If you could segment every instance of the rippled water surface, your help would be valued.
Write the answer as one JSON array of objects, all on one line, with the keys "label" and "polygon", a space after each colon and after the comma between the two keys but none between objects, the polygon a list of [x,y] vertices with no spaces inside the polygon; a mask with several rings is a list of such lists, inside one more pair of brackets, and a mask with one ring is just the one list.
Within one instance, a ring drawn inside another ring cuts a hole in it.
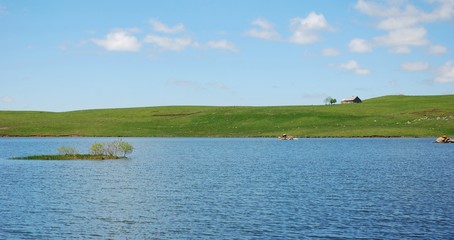
[{"label": "rippled water surface", "polygon": [[39,239],[62,238],[99,239],[243,239],[356,238],[400,239],[404,238],[427,239],[454,239],[454,144],[434,144],[432,139],[300,139],[296,141],[281,141],[273,139],[152,138],[125,138],[136,148],[127,160],[81,161],[40,161],[10,160],[9,157],[43,154],[54,154],[59,146],[72,146],[86,153],[93,142],[108,142],[116,139],[84,138],[0,138],[0,239]]}]

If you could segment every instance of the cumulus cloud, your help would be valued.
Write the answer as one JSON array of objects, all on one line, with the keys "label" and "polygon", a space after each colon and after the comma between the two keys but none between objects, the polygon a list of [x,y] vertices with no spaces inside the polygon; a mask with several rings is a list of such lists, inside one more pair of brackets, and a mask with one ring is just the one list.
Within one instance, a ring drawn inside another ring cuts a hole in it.
[{"label": "cumulus cloud", "polygon": [[232,43],[226,40],[218,40],[214,41],[215,40],[207,42],[207,45],[209,48],[220,49],[236,52],[238,51],[237,47]]},{"label": "cumulus cloud", "polygon": [[[421,27],[415,27],[413,28],[407,28],[389,31],[387,35],[374,38],[374,40],[377,44],[386,45],[392,47],[393,52],[402,53],[408,53],[408,48],[412,46],[421,46],[429,44],[429,42],[426,38],[427,32],[425,28]],[[405,51],[397,51],[400,49],[405,49]]]},{"label": "cumulus cloud", "polygon": [[434,45],[429,47],[429,53],[435,55],[439,55],[444,54],[448,51],[446,47],[441,45]]},{"label": "cumulus cloud", "polygon": [[107,35],[104,39],[93,39],[92,42],[93,42],[97,45],[102,47],[109,51],[127,51],[132,52],[137,51],[141,48],[141,44],[136,37],[131,34],[130,31],[122,30],[115,30]]},{"label": "cumulus cloud", "polygon": [[322,49],[321,54],[323,56],[337,56],[341,54],[339,50],[332,48],[324,48],[326,49]]},{"label": "cumulus cloud", "polygon": [[[304,45],[309,44],[316,42],[320,40],[319,31],[329,31],[333,29],[329,24],[325,18],[323,14],[319,14],[315,12],[310,12],[305,18],[297,17],[290,19],[290,29],[292,33],[290,37],[288,37],[288,41],[292,43],[300,44]],[[254,27],[246,31],[245,34],[249,36],[258,38],[266,40],[281,40],[282,38],[280,34],[275,30],[275,26],[271,23],[264,19],[258,18],[251,23]]]},{"label": "cumulus cloud", "polygon": [[365,53],[373,51],[372,50],[372,46],[367,40],[358,38],[354,38],[356,39],[352,39],[349,44],[349,50],[353,52],[361,53]]},{"label": "cumulus cloud", "polygon": [[406,62],[401,64],[401,69],[407,71],[423,71],[428,69],[429,67],[429,63],[425,62]]},{"label": "cumulus cloud", "polygon": [[[238,50],[234,43],[224,39],[220,40],[209,40],[204,44],[197,42],[193,37],[185,35],[185,27],[181,23],[174,26],[169,26],[157,20],[149,20],[154,32],[148,34],[140,40],[134,35],[141,31],[137,29],[123,29],[115,30],[109,33],[103,38],[89,40],[93,43],[109,51],[116,51],[133,52],[141,50],[142,46],[145,45],[152,46],[161,51],[181,51],[188,48],[207,49],[220,49],[235,52],[239,51]],[[63,44],[58,47],[62,50],[66,50],[68,44]]]},{"label": "cumulus cloud", "polygon": [[150,24],[152,25],[153,29],[156,33],[149,34],[144,37],[143,42],[145,43],[150,44],[162,51],[180,51],[184,50],[188,48],[209,49],[218,49],[230,51],[237,52],[238,50],[234,43],[224,39],[220,40],[211,40],[203,44],[195,40],[189,36],[185,36],[182,34],[185,30],[184,24],[178,24],[172,27],[170,27],[163,23],[157,20],[150,20]]},{"label": "cumulus cloud", "polygon": [[319,41],[320,37],[318,32],[324,30],[330,30],[331,28],[325,18],[323,14],[318,14],[314,12],[310,12],[305,18],[297,17],[290,20],[290,28],[293,32],[292,36],[289,38],[290,42],[298,44],[310,44]]},{"label": "cumulus cloud", "polygon": [[156,33],[146,35],[143,41],[145,43],[150,44],[154,46],[158,49],[164,51],[181,51],[189,47],[198,47],[200,44],[194,41],[191,37],[187,36],[173,36],[171,37],[166,34],[176,34],[181,33],[185,31],[185,26],[180,23],[176,25],[171,27],[164,23],[155,19],[149,20],[149,22]]},{"label": "cumulus cloud", "polygon": [[432,12],[426,12],[409,3],[409,1],[388,1],[388,5],[384,6],[370,0],[358,0],[355,6],[358,10],[368,15],[381,18],[378,23],[378,28],[386,30],[400,29],[414,26],[422,23],[449,20],[454,19],[454,1],[450,0],[432,0],[427,2],[432,4],[436,3],[437,5]]},{"label": "cumulus cloud", "polygon": [[454,82],[454,61],[448,61],[442,66],[438,69],[438,75],[435,79],[434,81],[440,83],[449,83]]},{"label": "cumulus cloud", "polygon": [[268,40],[277,40],[281,39],[281,38],[280,34],[276,31],[274,25],[268,21],[264,19],[258,18],[259,19],[255,19],[251,24],[255,27],[245,32],[246,35],[257,38]]},{"label": "cumulus cloud", "polygon": [[353,60],[351,60],[341,64],[340,65],[341,68],[352,72],[358,75],[365,75],[369,74],[369,70],[367,69],[361,68],[359,64],[355,61]]},{"label": "cumulus cloud", "polygon": [[154,45],[160,49],[160,50],[179,51],[183,50],[188,47],[195,44],[193,40],[189,37],[178,37],[174,38],[158,36],[159,35],[157,35],[150,34],[145,37],[144,42],[147,43]]},{"label": "cumulus cloud", "polygon": [[171,34],[178,33],[185,31],[185,27],[184,25],[180,23],[172,27],[169,26],[163,23],[158,20],[153,19],[149,21],[154,31],[159,32]]},{"label": "cumulus cloud", "polygon": [[386,35],[376,37],[373,39],[376,44],[390,47],[391,52],[398,53],[407,53],[411,52],[411,47],[421,46],[431,44],[427,37],[427,31],[423,25],[429,23],[454,19],[454,0],[437,0],[425,1],[430,4],[436,4],[432,11],[426,11],[419,9],[408,1],[388,1],[387,4],[379,4],[375,1],[365,0],[358,0],[355,6],[359,11],[365,14],[378,19],[377,28],[386,31]]},{"label": "cumulus cloud", "polygon": [[400,54],[404,54],[411,53],[411,48],[407,46],[397,46],[390,48],[390,50],[389,51],[393,53]]}]

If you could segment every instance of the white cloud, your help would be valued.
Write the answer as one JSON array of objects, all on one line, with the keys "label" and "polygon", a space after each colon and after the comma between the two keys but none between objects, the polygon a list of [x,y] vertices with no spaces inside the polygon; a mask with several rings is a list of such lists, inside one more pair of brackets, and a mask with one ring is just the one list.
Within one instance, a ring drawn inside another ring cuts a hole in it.
[{"label": "white cloud", "polygon": [[102,47],[109,51],[133,51],[131,52],[137,51],[141,48],[141,44],[137,39],[136,37],[130,34],[130,31],[121,30],[117,30],[110,33],[103,39],[93,39],[92,42],[93,42],[97,45]]},{"label": "white cloud", "polygon": [[340,65],[341,68],[348,70],[353,70],[359,68],[359,64],[355,61],[353,60],[351,60],[347,62]]},{"label": "white cloud", "polygon": [[326,49],[322,49],[321,54],[323,56],[337,56],[341,54],[339,50],[332,48],[324,48]]},{"label": "white cloud", "polygon": [[237,47],[232,43],[226,40],[221,40],[213,41],[215,40],[207,42],[207,45],[209,48],[220,49],[236,52],[238,51]]},{"label": "white cloud", "polygon": [[171,34],[177,33],[185,31],[185,26],[182,24],[181,23],[176,25],[172,27],[170,27],[163,23],[157,20],[153,19],[149,21],[154,31],[159,32],[161,32]]},{"label": "white cloud", "polygon": [[411,1],[391,0],[383,2],[388,4],[379,4],[375,1],[362,0],[358,0],[355,6],[359,11],[365,14],[378,19],[377,28],[388,32],[386,35],[375,37],[374,42],[379,45],[390,47],[392,52],[397,53],[407,53],[411,52],[411,47],[423,46],[431,43],[426,37],[427,31],[423,25],[429,23],[449,20],[454,18],[454,0],[429,0],[425,2],[434,5],[431,11],[424,11],[411,4]]},{"label": "white cloud", "polygon": [[[156,33],[151,33],[145,36],[141,41],[133,34],[141,31],[137,29],[123,29],[115,30],[107,34],[105,38],[101,39],[90,39],[91,42],[110,51],[139,51],[142,47],[143,44],[149,44],[162,51],[181,51],[187,48],[210,49],[221,49],[229,51],[237,52],[238,50],[234,43],[224,39],[218,40],[211,40],[204,44],[199,43],[190,36],[172,35],[167,34],[177,34],[186,30],[183,24],[178,24],[172,27],[170,27],[163,23],[157,20],[150,20],[150,23]],[[62,50],[66,50],[68,46],[68,42],[57,46]]]},{"label": "white cloud", "polygon": [[156,46],[160,49],[162,50],[179,51],[183,50],[188,47],[196,45],[196,43],[189,37],[181,37],[177,38],[163,37],[151,34],[150,34],[145,37],[144,42],[147,43],[152,44]]},{"label": "white cloud", "polygon": [[349,46],[350,51],[360,53],[365,53],[370,52],[372,51],[372,47],[370,43],[366,40],[365,39],[355,38],[350,41]]},{"label": "white cloud", "polygon": [[370,73],[371,72],[367,69],[366,69],[358,68],[360,69],[355,69],[354,72],[355,74],[360,75],[366,75]]},{"label": "white cloud", "polygon": [[326,29],[331,28],[323,15],[324,14],[318,14],[314,12],[310,12],[307,16],[306,18],[302,18],[298,17],[291,19],[291,24],[293,29],[298,30],[315,30]]},{"label": "white cloud", "polygon": [[429,67],[429,63],[425,62],[406,62],[401,64],[401,69],[407,71],[423,71],[428,69]]},{"label": "white cloud", "polygon": [[434,55],[438,55],[445,54],[448,50],[445,46],[439,45],[434,45],[429,47],[429,53]]},{"label": "white cloud", "polygon": [[420,46],[429,44],[429,42],[426,38],[426,34],[427,32],[425,28],[421,27],[415,27],[413,28],[407,28],[389,31],[387,35],[374,38],[374,40],[377,44],[386,45],[394,47],[399,47]]},{"label": "white cloud", "polygon": [[251,24],[256,27],[246,31],[246,33],[245,34],[249,36],[263,39],[268,40],[277,40],[281,39],[281,38],[280,34],[276,31],[274,25],[268,21],[267,20],[258,18],[259,19],[255,19]]},{"label": "white cloud", "polygon": [[1,98],[0,98],[2,103],[4,103],[9,104],[14,102],[14,99],[12,97],[8,96],[1,96]]},{"label": "white cloud", "polygon": [[447,83],[454,82],[454,61],[447,61],[443,66],[438,69],[438,75],[435,79],[434,81],[440,83]]},{"label": "white cloud", "polygon": [[411,48],[407,46],[398,46],[390,48],[390,52],[398,54],[404,54],[411,53]]},{"label": "white cloud", "polygon": [[418,21],[415,17],[403,16],[391,16],[393,17],[388,17],[378,23],[378,28],[385,30],[392,30],[401,29],[414,26],[417,25]]},{"label": "white cloud", "polygon": [[294,43],[299,44],[310,44],[315,42],[319,40],[320,36],[318,35],[318,31],[325,30],[330,30],[331,28],[325,18],[323,14],[318,14],[314,12],[311,12],[304,18],[297,17],[290,20],[290,28],[293,32],[293,34],[289,40]]},{"label": "white cloud", "polygon": [[236,46],[233,43],[223,39],[221,40],[209,40],[206,44],[202,44],[198,42],[189,36],[183,36],[179,35],[175,36],[164,35],[167,34],[175,34],[180,33],[185,31],[185,28],[183,24],[178,24],[172,27],[170,27],[163,23],[157,20],[150,20],[153,30],[160,33],[146,35],[143,41],[145,43],[150,44],[156,47],[160,50],[167,51],[181,51],[187,48],[210,49],[219,49],[237,52],[238,50]]},{"label": "white cloud", "polygon": [[430,0],[425,2],[432,4],[436,2],[437,6],[430,12],[425,12],[412,5],[410,1],[388,1],[388,6],[383,6],[376,3],[376,1],[358,0],[358,1],[355,7],[360,11],[370,16],[382,18],[378,23],[378,28],[386,30],[400,29],[403,28],[412,27],[422,23],[441,21],[449,20],[454,18],[454,1],[450,0]]},{"label": "white cloud", "polygon": [[352,72],[358,75],[364,75],[369,74],[370,71],[367,69],[361,68],[359,64],[355,61],[353,60],[351,60],[344,63],[340,64],[340,67],[344,69]]},{"label": "white cloud", "polygon": [[303,45],[306,44],[310,44],[319,41],[320,37],[316,34],[309,31],[295,31],[293,35],[291,36],[289,40],[294,43]]}]

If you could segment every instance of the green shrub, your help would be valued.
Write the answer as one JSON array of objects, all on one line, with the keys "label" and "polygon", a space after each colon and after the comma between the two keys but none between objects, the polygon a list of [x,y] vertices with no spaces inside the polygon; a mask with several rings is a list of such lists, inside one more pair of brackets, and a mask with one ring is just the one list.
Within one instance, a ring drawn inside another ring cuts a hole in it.
[{"label": "green shrub", "polygon": [[128,154],[132,153],[133,149],[133,146],[127,142],[125,142],[121,140],[117,142],[119,150],[122,152],[124,157],[126,157],[126,154]]},{"label": "green shrub", "polygon": [[96,143],[92,144],[92,145],[90,149],[91,154],[94,155],[104,155],[105,153],[105,144],[103,143]]},{"label": "green shrub", "polygon": [[120,153],[125,157],[127,156],[125,155],[132,153],[133,149],[133,146],[127,142],[126,142],[122,140],[117,140],[110,143],[94,143],[91,147],[91,154],[94,155],[101,155],[116,156]]},{"label": "green shrub", "polygon": [[61,146],[58,150],[60,154],[65,155],[73,155],[73,156],[78,154],[78,151],[74,148],[73,147]]}]

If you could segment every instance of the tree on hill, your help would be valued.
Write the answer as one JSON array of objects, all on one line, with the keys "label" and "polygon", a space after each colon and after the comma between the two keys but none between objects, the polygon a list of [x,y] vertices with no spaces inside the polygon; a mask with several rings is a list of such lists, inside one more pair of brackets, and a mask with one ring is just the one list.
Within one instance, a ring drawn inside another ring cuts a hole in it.
[{"label": "tree on hill", "polygon": [[324,99],[324,102],[327,106],[327,104],[331,104],[331,105],[336,103],[337,101],[336,99],[331,97],[330,95],[329,97],[328,97]]}]

